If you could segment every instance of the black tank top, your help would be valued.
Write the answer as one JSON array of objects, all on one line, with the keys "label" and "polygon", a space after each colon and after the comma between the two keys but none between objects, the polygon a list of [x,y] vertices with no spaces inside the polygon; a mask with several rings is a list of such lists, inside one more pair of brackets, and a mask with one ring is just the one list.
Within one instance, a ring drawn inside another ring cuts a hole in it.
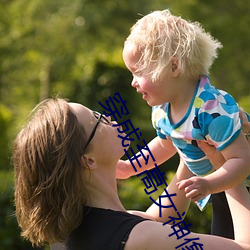
[{"label": "black tank top", "polygon": [[116,211],[108,209],[104,209],[91,207],[92,208],[85,208],[83,217],[82,222],[79,227],[74,230],[70,235],[66,243],[66,249],[69,250],[123,250],[126,242],[130,233],[134,226],[141,222],[146,220],[144,218],[124,212]]}]

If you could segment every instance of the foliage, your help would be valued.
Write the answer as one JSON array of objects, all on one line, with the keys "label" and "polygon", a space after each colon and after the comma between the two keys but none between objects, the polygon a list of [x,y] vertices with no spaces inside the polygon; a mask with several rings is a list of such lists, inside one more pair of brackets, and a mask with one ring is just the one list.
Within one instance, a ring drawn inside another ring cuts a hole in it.
[{"label": "foliage", "polygon": [[8,147],[8,143],[10,134],[9,127],[11,126],[12,114],[10,110],[3,104],[0,103],[0,139],[1,137],[0,144],[0,149],[1,147],[0,154],[0,170],[2,165],[4,167],[2,168],[7,168],[9,164],[7,160],[9,157],[10,148]]},{"label": "foliage", "polygon": [[206,29],[212,33],[212,35],[222,42],[223,46],[218,59],[212,69],[215,84],[219,87],[231,93],[238,101],[243,96],[249,95],[250,91],[249,84],[247,83],[249,78],[249,68],[250,58],[245,51],[249,51],[250,34],[248,26],[250,19],[249,15],[250,7],[248,0],[236,1],[228,1],[225,5],[225,2],[213,0],[192,7],[191,11],[191,15],[204,24]]},{"label": "foliage", "polygon": [[250,100],[249,102],[250,98],[250,95],[242,97],[239,101],[239,105],[246,111],[248,111],[249,114],[250,108]]},{"label": "foliage", "polygon": [[[213,1],[207,2],[196,0],[189,0],[184,2],[156,0],[157,1],[143,0],[133,1],[129,3],[110,0],[103,1],[77,0],[72,1],[66,0],[59,1],[39,0],[32,1],[22,0],[0,1],[0,53],[1,57],[0,66],[0,103],[9,109],[12,119],[8,126],[8,131],[1,132],[1,136],[8,134],[7,141],[11,139],[16,132],[22,120],[37,102],[49,96],[59,95],[87,105],[92,105],[121,90],[131,101],[131,105],[138,104],[131,109],[132,119],[146,121],[142,125],[149,129],[151,125],[149,119],[150,113],[149,109],[137,94],[129,86],[130,79],[129,72],[125,69],[121,56],[122,46],[130,28],[138,17],[157,9],[170,8],[172,12],[194,21],[198,19],[209,32],[224,43],[224,48],[212,69],[211,76],[215,85],[228,91],[238,100],[249,95],[248,77],[249,73],[248,67],[250,58],[246,57],[250,38],[247,26],[249,19],[249,6],[245,0],[239,1],[228,0],[226,6],[222,6],[223,2]],[[5,162],[0,164],[0,168],[6,169],[8,158],[2,158]],[[240,18],[236,23],[235,21],[240,14]]]},{"label": "foliage", "polygon": [[[145,140],[149,141],[155,134],[150,121],[150,109],[130,86],[131,76],[124,66],[121,55],[124,40],[128,34],[130,28],[139,17],[154,10],[169,8],[173,13],[195,21],[201,22],[205,29],[223,43],[224,47],[211,70],[211,77],[214,85],[231,93],[241,105],[249,112],[250,108],[250,90],[248,82],[250,75],[249,67],[250,61],[249,53],[250,33],[248,28],[250,7],[247,0],[209,1],[191,0],[181,1],[159,0],[116,1],[112,0],[32,0],[1,0],[0,5],[0,146],[0,169],[8,170],[10,166],[11,143],[14,137],[30,110],[41,100],[50,96],[58,95],[89,106],[94,109],[101,109],[98,100],[102,102],[119,91],[122,96],[127,102],[131,120],[135,126],[140,128]],[[133,178],[119,184],[124,203],[127,207],[135,209],[142,209],[149,204],[139,180]],[[206,232],[209,227],[211,214],[209,209],[201,215],[192,204],[188,215],[195,231],[203,232],[203,224]],[[4,205],[8,214],[13,212],[11,196],[11,191],[5,188],[1,193],[1,201]],[[166,164],[165,171],[174,170],[176,160]],[[1,223],[6,223],[6,214],[2,217]],[[0,176],[0,184],[4,180],[5,176]]]}]

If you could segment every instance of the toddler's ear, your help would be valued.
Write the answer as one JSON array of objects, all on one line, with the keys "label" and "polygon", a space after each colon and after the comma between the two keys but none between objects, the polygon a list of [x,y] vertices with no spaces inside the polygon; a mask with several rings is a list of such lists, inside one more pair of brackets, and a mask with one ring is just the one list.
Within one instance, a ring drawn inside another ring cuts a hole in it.
[{"label": "toddler's ear", "polygon": [[176,64],[174,63],[172,63],[172,72],[175,72],[177,69],[178,68]]},{"label": "toddler's ear", "polygon": [[174,56],[171,60],[171,69],[173,73],[173,76],[178,76],[180,72],[179,67],[179,60],[175,57]]}]

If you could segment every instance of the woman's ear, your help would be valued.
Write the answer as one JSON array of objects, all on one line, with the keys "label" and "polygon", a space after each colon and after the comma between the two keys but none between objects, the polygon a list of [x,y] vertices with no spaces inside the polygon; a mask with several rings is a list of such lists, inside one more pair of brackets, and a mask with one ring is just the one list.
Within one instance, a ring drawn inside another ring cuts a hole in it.
[{"label": "woman's ear", "polygon": [[179,62],[178,58],[174,57],[171,59],[171,69],[174,77],[178,76],[180,72],[179,66]]},{"label": "woman's ear", "polygon": [[91,157],[86,155],[84,155],[82,156],[82,160],[83,160],[86,165],[87,163],[87,165],[90,170],[93,169],[97,168],[94,158]]}]

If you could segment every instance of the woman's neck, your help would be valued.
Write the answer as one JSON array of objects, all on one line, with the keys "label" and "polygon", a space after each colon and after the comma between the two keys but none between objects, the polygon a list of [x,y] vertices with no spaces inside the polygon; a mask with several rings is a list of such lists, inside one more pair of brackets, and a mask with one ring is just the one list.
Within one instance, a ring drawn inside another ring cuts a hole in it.
[{"label": "woman's neck", "polygon": [[117,184],[115,174],[115,168],[109,168],[109,169],[101,167],[96,167],[98,168],[93,169],[87,178],[87,184],[86,184],[90,199],[90,200],[87,205],[89,206],[102,208],[115,210],[118,211],[126,211],[121,202],[118,195]]}]

